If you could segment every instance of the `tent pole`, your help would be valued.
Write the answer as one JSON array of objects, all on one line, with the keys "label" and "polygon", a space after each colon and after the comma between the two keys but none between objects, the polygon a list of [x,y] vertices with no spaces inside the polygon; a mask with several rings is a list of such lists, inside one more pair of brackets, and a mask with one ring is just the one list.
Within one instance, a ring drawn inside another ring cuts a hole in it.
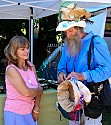
[{"label": "tent pole", "polygon": [[31,49],[31,61],[33,64],[33,9],[34,8],[30,7],[31,12],[30,21],[30,37]]},{"label": "tent pole", "polygon": [[[29,19],[29,41],[31,45],[31,19]],[[29,60],[31,60],[30,56],[31,58],[31,52],[29,55]]]},{"label": "tent pole", "polygon": [[31,19],[31,61],[33,64],[33,19]]}]

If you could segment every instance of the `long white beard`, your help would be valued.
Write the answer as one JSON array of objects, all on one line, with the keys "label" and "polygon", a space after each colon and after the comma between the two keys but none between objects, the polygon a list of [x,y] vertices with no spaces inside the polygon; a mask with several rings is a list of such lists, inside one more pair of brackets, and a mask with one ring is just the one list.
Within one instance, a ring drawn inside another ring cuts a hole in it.
[{"label": "long white beard", "polygon": [[79,52],[81,48],[82,44],[81,39],[78,35],[74,36],[73,36],[69,38],[66,38],[65,40],[67,48],[67,50],[70,56],[76,56]]}]

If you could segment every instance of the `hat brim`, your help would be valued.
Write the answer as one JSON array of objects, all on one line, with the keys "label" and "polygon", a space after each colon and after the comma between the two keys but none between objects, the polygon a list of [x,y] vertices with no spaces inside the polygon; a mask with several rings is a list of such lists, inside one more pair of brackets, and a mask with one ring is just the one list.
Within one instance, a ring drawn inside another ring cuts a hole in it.
[{"label": "hat brim", "polygon": [[[79,101],[82,93],[84,95],[83,98],[86,103],[89,104],[91,100],[91,94],[90,90],[82,83],[83,82],[77,81],[77,85],[73,82],[75,81],[66,80],[60,84],[57,88],[57,93],[58,93],[57,95],[58,101],[61,106],[65,111],[70,112],[74,110],[74,107],[78,105],[79,103]],[[79,90],[78,88],[79,86]]]},{"label": "hat brim", "polygon": [[86,22],[82,20],[83,21],[77,21],[79,22],[73,21],[64,21],[60,23],[59,24],[56,29],[56,31],[65,31],[75,26],[85,28],[86,26]]}]

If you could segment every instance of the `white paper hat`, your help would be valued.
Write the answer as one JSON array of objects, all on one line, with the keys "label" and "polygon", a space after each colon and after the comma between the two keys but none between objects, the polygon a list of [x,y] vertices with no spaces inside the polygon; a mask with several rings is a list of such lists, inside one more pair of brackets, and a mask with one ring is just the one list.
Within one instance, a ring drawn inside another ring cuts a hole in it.
[{"label": "white paper hat", "polygon": [[86,26],[86,22],[82,20],[80,21],[64,21],[60,23],[59,24],[56,29],[56,31],[65,31],[71,28],[71,27],[78,26],[76,27],[81,27],[85,28]]}]

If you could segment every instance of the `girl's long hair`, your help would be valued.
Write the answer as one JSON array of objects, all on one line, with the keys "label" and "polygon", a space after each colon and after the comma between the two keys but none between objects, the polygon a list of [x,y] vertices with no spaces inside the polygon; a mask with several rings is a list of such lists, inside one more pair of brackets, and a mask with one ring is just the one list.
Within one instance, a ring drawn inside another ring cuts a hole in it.
[{"label": "girl's long hair", "polygon": [[[7,64],[13,64],[17,66],[18,68],[18,58],[16,53],[18,48],[23,47],[23,49],[26,45],[30,46],[30,44],[28,40],[23,36],[14,36],[10,41],[9,43],[4,50],[4,51],[6,58]],[[26,60],[26,64],[29,68],[30,66],[27,61],[29,60]]]}]

